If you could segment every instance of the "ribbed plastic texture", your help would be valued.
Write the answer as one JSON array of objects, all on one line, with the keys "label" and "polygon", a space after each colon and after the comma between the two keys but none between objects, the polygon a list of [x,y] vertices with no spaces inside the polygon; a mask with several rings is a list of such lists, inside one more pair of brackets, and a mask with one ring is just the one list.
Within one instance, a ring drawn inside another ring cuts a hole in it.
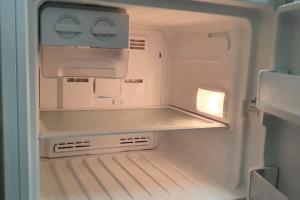
[{"label": "ribbed plastic texture", "polygon": [[56,199],[65,200],[69,199],[74,200],[130,200],[134,199],[138,200],[157,199],[165,200],[168,199],[187,199],[192,200],[194,199],[217,200],[234,199],[224,192],[213,187],[204,181],[194,179],[178,168],[173,164],[162,157],[152,153],[143,154],[119,154],[100,156],[78,157],[72,157],[68,159],[58,159],[42,160],[41,167],[41,200],[45,200]]}]

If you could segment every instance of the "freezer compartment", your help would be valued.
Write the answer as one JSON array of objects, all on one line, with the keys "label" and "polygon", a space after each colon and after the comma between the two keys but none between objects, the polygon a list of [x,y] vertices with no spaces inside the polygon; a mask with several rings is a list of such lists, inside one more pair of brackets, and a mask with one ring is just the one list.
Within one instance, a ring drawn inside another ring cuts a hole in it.
[{"label": "freezer compartment", "polygon": [[60,136],[81,136],[124,133],[155,131],[180,130],[211,128],[227,128],[226,124],[205,118],[195,114],[179,109],[172,107],[162,107],[158,108],[120,109],[87,110],[83,110],[47,111],[40,111],[40,138],[46,138]]},{"label": "freezer compartment", "polygon": [[74,157],[61,159],[41,159],[41,200],[59,199],[62,200],[70,199],[75,200],[79,199],[83,200],[92,199],[112,199],[116,200],[135,199],[159,199],[163,200],[168,199],[189,199],[224,200],[228,200],[239,199],[238,195],[230,192],[201,176],[190,171],[175,161],[169,160],[167,156],[153,152],[141,152],[137,153],[122,153],[97,156]]},{"label": "freezer compartment", "polygon": [[[128,175],[149,195],[144,198],[168,199],[200,199],[234,199],[235,195],[224,196],[215,191],[224,191],[217,186],[221,185],[242,193],[245,187],[236,188],[241,182],[241,172],[243,164],[242,152],[244,132],[245,102],[248,97],[247,85],[249,68],[251,33],[251,26],[247,20],[202,13],[168,9],[151,8],[128,5],[122,5],[127,11],[130,17],[130,38],[128,70],[127,78],[118,80],[108,79],[89,79],[88,83],[84,82],[73,82],[77,77],[71,77],[52,79],[40,75],[40,141],[60,137],[74,138],[79,137],[94,137],[106,135],[121,136],[133,133],[142,135],[146,132],[160,133],[159,145],[155,150],[172,154],[172,166],[179,166],[176,161],[183,163],[196,170],[190,173],[200,184],[195,195],[188,187],[172,195],[172,191],[167,193],[167,198],[148,190],[136,180],[140,177],[135,175],[140,169],[149,177],[142,165]],[[64,164],[61,168],[65,170],[62,174],[71,173],[77,183],[62,183],[71,177],[64,177],[59,181],[55,179],[53,185],[60,185],[58,190],[69,199],[84,198],[95,198],[92,186],[96,185],[94,178],[86,183],[78,182],[79,176],[75,176],[70,164]],[[140,189],[133,186],[132,191],[126,192],[133,199],[139,199]],[[50,173],[45,175],[42,182],[47,185],[55,175],[50,164]],[[80,157],[65,157],[43,160],[53,163],[67,159],[73,160]],[[174,173],[168,177],[179,186],[189,185],[180,179],[176,182]],[[172,171],[172,167],[161,169],[163,162],[155,168],[164,172]],[[156,180],[150,173],[150,178],[158,185],[165,185],[164,181]],[[209,179],[195,177],[200,172],[206,175]],[[110,163],[106,168],[111,169],[116,163]],[[118,177],[115,182],[127,182]],[[91,155],[87,155],[79,159],[89,159]],[[103,186],[104,194],[108,196],[107,189]],[[219,184],[212,185],[210,178]],[[101,159],[108,155],[95,156]],[[127,165],[122,165],[120,169],[124,170]],[[48,183],[43,182],[50,176]],[[92,192],[86,191],[92,187]]]}]

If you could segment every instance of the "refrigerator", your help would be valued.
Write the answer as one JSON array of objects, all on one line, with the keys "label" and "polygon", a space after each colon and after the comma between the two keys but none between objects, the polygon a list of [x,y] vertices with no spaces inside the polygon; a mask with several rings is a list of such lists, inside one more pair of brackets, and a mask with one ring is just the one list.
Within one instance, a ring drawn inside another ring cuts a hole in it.
[{"label": "refrigerator", "polygon": [[150,199],[261,200],[300,200],[300,177],[298,173],[300,164],[299,143],[300,118],[299,59],[300,2],[287,1],[145,0],[61,0],[57,1],[35,0],[0,1],[1,125],[1,200],[85,200],[104,199],[113,200],[134,199],[139,200]]}]

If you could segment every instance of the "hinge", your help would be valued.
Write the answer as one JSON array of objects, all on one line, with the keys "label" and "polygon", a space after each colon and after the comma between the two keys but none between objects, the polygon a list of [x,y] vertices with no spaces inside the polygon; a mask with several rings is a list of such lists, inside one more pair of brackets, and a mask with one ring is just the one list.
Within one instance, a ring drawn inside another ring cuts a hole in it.
[{"label": "hinge", "polygon": [[256,105],[256,102],[257,100],[255,96],[254,98],[246,99],[244,104],[245,106],[245,114],[256,113],[257,115],[259,114],[259,110]]}]

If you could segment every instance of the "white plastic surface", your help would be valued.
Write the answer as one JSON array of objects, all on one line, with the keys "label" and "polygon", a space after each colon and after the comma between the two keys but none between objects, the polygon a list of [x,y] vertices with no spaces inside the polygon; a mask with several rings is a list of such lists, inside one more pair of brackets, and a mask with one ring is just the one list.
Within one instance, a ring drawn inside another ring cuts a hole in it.
[{"label": "white plastic surface", "polygon": [[225,124],[199,116],[177,109],[170,107],[164,107],[160,108],[151,108],[129,109],[107,109],[101,110],[53,111],[40,111],[40,124],[41,128],[40,133],[40,138],[44,138],[58,136],[81,136],[88,135],[111,134],[136,132],[155,131],[180,130],[206,128],[214,128],[227,127]]},{"label": "white plastic surface", "polygon": [[[131,29],[130,40],[134,40],[143,41],[144,49],[129,49],[128,72],[125,79],[96,78],[94,86],[92,81],[88,83],[74,82],[76,83],[68,83],[65,78],[47,78],[40,74],[40,109],[89,109],[94,108],[127,107],[141,107],[160,106],[163,99],[162,95],[166,95],[167,91],[162,92],[163,88],[163,82],[164,78],[162,75],[163,65],[163,57],[158,56],[161,51],[163,56],[164,40],[164,31],[156,30]],[[74,58],[75,62],[78,58]],[[92,60],[98,58],[90,58]]]},{"label": "white plastic surface", "polygon": [[128,50],[124,49],[109,49],[99,48],[77,47],[44,46],[41,46],[41,61],[42,75],[53,78],[58,77],[89,77],[112,78],[125,78],[127,74],[128,58]]},{"label": "white plastic surface", "polygon": [[[267,168],[265,169],[267,173],[262,170],[257,170],[251,171],[250,176],[250,183],[249,198],[252,200],[290,200],[276,188],[276,184],[278,173],[278,169],[276,169],[275,173],[271,174],[272,178],[276,179],[275,180],[275,184],[271,182],[268,181],[266,177],[263,176],[269,172],[267,170],[273,171],[275,170],[271,168]],[[261,173],[259,172],[262,171]]]},{"label": "white plastic surface", "polygon": [[[167,35],[168,53],[168,66],[172,69],[170,77],[171,81],[170,86],[171,91],[170,100],[170,104],[175,106],[184,108],[190,111],[200,113],[197,109],[197,94],[198,88],[215,91],[220,91],[226,93],[226,101],[224,105],[224,116],[214,116],[201,112],[209,117],[229,124],[234,123],[234,115],[240,112],[245,96],[247,73],[248,68],[247,64],[241,66],[242,61],[246,63],[247,57],[245,53],[249,50],[249,39],[250,35],[246,32],[247,28],[247,22],[235,20],[227,22],[212,24],[206,24],[206,26],[187,25],[182,28],[170,28]],[[226,38],[222,37],[213,38],[208,36],[221,32],[225,32],[231,39],[230,49],[228,49],[228,42]]]},{"label": "white plastic surface", "polygon": [[295,123],[300,124],[300,89],[299,85],[300,81],[300,76],[286,74],[273,72],[269,71],[261,71],[259,75],[259,81],[257,98],[258,102],[257,104],[258,108],[267,113],[269,113],[278,117]]},{"label": "white plastic surface", "polygon": [[165,199],[180,200],[184,199],[193,200],[197,200],[201,199],[210,200],[229,200],[236,199],[236,196],[220,187],[206,181],[206,179],[195,176],[188,171],[182,169],[162,156],[154,153],[141,153],[131,154],[128,153],[124,154],[116,154],[100,156],[94,156],[74,157],[62,159],[41,160],[41,200],[59,199],[64,200],[70,199],[75,200],[101,199],[106,200],[112,199],[117,200],[151,200],[167,200]]},{"label": "white plastic surface", "polygon": [[142,133],[137,133],[119,134],[109,135],[87,136],[79,136],[75,137],[71,135],[70,137],[65,136],[61,136],[45,138],[41,138],[39,141],[40,149],[40,153],[41,157],[49,158],[80,155],[97,154],[137,150],[150,149],[157,147],[158,143],[158,135],[153,132],[146,132]]}]

